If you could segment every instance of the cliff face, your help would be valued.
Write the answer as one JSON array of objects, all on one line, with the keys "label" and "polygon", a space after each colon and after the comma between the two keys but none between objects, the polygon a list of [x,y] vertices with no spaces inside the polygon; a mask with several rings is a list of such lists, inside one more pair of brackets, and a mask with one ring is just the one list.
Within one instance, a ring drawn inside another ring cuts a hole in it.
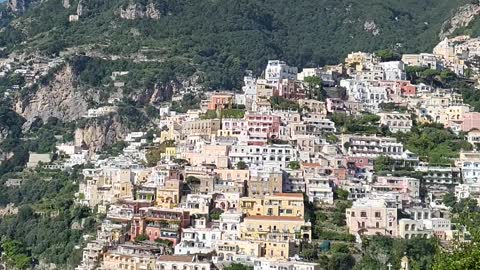
[{"label": "cliff face", "polygon": [[466,4],[458,9],[451,18],[444,22],[441,29],[439,36],[440,40],[442,40],[455,32],[459,28],[468,26],[472,22],[476,16],[480,14],[480,4]]},{"label": "cliff face", "polygon": [[123,19],[132,20],[144,18],[152,19],[156,20],[160,19],[161,15],[160,11],[155,7],[154,3],[150,3],[145,6],[141,4],[137,3],[129,3],[125,8],[121,8],[119,14],[120,12],[120,17]]},{"label": "cliff face", "polygon": [[29,7],[34,5],[39,2],[41,2],[38,0],[8,0],[7,6],[10,11],[17,14],[21,14],[25,12]]},{"label": "cliff face", "polygon": [[42,86],[35,92],[26,97],[19,97],[15,103],[15,111],[27,120],[27,123],[31,123],[35,117],[40,117],[44,121],[51,117],[55,117],[65,122],[71,121],[79,118],[87,112],[87,106],[86,97],[80,91],[76,91],[74,84],[74,76],[71,67],[67,65],[61,70],[55,74],[53,79],[48,85]]},{"label": "cliff face", "polygon": [[91,153],[100,151],[105,145],[109,145],[123,139],[129,131],[120,121],[120,117],[115,114],[109,116],[96,119],[92,119],[87,122],[83,127],[79,128],[75,131],[75,135],[74,139],[75,145],[82,145],[87,146]]}]

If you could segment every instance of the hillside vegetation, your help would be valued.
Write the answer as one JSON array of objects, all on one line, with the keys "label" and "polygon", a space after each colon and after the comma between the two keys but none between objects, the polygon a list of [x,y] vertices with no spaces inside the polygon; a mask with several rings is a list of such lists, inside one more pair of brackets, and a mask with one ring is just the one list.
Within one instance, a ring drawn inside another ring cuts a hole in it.
[{"label": "hillside vegetation", "polygon": [[[144,56],[159,63],[175,63],[182,66],[189,65],[195,69],[180,69],[190,76],[193,70],[202,72],[201,80],[208,88],[237,88],[244,69],[251,69],[259,73],[268,59],[281,58],[296,66],[313,66],[337,62],[349,52],[358,50],[373,51],[384,48],[390,48],[402,52],[429,51],[438,41],[438,34],[444,21],[448,19],[459,6],[472,1],[462,0],[404,0],[346,0],[342,1],[322,0],[307,1],[265,0],[116,0],[107,1],[82,0],[82,15],[78,22],[68,22],[68,16],[77,12],[78,0],[71,0],[69,8],[63,8],[62,1],[46,0],[9,23],[0,34],[0,47],[7,47],[7,51],[40,51],[46,54],[55,54],[68,48],[76,47],[76,52],[88,51],[106,55],[124,56],[128,58]],[[158,19],[143,18],[131,20],[120,19],[120,11],[132,3],[144,7],[152,2],[160,15]]]}]

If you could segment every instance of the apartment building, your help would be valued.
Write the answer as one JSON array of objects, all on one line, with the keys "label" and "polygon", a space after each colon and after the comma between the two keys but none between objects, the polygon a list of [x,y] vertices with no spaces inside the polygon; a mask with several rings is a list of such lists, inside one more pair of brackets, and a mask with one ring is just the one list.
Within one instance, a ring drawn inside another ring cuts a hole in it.
[{"label": "apartment building", "polygon": [[398,232],[397,219],[397,202],[381,198],[369,199],[371,198],[363,198],[353,202],[352,208],[346,209],[346,222],[350,234],[371,235],[376,235],[378,234],[396,237]]},{"label": "apartment building", "polygon": [[279,216],[304,217],[304,201],[302,193],[277,193],[272,195],[268,195],[263,198],[252,198],[246,197],[240,198],[240,207],[243,213],[247,216],[255,216],[259,215],[266,216]]}]

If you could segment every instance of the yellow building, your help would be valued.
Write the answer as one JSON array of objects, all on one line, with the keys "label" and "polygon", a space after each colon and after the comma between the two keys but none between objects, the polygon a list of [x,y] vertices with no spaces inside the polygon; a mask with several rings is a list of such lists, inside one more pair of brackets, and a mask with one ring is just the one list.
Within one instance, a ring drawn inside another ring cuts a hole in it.
[{"label": "yellow building", "polygon": [[165,186],[157,189],[156,200],[156,205],[159,207],[164,208],[168,208],[170,209],[176,207],[180,201],[181,193],[181,189],[182,185],[180,181],[176,179],[172,179],[170,180],[166,180],[165,182]]},{"label": "yellow building", "polygon": [[286,260],[293,256],[299,252],[299,248],[297,247],[296,246],[294,242],[290,241],[269,241],[264,243],[264,257],[266,258],[279,259],[284,259]]},{"label": "yellow building", "polygon": [[164,159],[175,159],[177,154],[176,151],[176,147],[174,146],[170,147],[166,147],[165,149],[165,153],[161,153],[161,158]]},{"label": "yellow building", "polygon": [[310,222],[305,222],[303,218],[293,217],[261,216],[251,216],[245,217],[244,221],[240,226],[240,239],[244,240],[261,241],[265,242],[272,241],[293,241],[297,242],[304,241],[311,241],[311,226]]},{"label": "yellow building", "polygon": [[242,212],[248,216],[272,216],[293,217],[297,217],[304,218],[304,199],[302,193],[277,193],[277,194],[265,196],[263,199],[259,198],[244,197],[240,199],[240,205]]}]

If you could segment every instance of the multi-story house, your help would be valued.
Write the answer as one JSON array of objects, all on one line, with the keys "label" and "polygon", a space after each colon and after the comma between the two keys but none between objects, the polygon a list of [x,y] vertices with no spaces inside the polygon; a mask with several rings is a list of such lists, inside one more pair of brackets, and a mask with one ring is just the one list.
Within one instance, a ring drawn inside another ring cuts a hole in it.
[{"label": "multi-story house", "polygon": [[155,207],[150,207],[146,208],[141,208],[138,215],[134,216],[131,228],[131,237],[134,238],[140,235],[146,235],[150,241],[154,241],[156,239],[162,239],[171,241],[174,245],[179,242],[181,234],[181,229],[187,227],[190,223],[190,213],[182,209],[167,209]]},{"label": "multi-story house", "polygon": [[104,255],[102,264],[100,269],[110,270],[125,269],[138,270],[151,269],[155,269],[156,255],[161,253],[161,248],[152,246],[148,246],[135,244],[124,244],[117,247],[116,249],[107,251]]},{"label": "multi-story house", "polygon": [[199,260],[196,256],[192,255],[175,256],[167,255],[161,255],[156,258],[154,270],[176,270],[185,269],[204,270],[208,270],[215,269],[211,262],[204,260]]},{"label": "multi-story house", "polygon": [[480,152],[469,152],[461,151],[459,157],[455,163],[456,167],[460,168],[462,176],[463,183],[468,185],[473,184],[480,184]]},{"label": "multi-story house", "polygon": [[222,239],[222,232],[220,229],[216,229],[205,227],[200,228],[184,228],[182,231],[182,235],[181,240],[175,247],[175,254],[178,255],[203,254],[207,254],[214,251],[216,242]]},{"label": "multi-story house", "polygon": [[333,186],[332,188],[333,182],[330,176],[322,175],[317,175],[311,176],[305,175],[306,189],[306,194],[310,202],[318,203],[333,204]]},{"label": "multi-story house", "polygon": [[187,194],[185,202],[183,202],[179,204],[179,208],[185,209],[187,211],[192,215],[208,215],[212,206],[212,195],[210,194],[206,195],[202,194]]},{"label": "multi-story house", "polygon": [[264,241],[293,241],[297,242],[304,241],[311,241],[311,225],[309,222],[305,222],[303,218],[295,217],[261,216],[250,216],[244,218],[244,222],[240,226],[240,240]]},{"label": "multi-story house", "polygon": [[410,115],[406,113],[403,113],[393,112],[391,113],[379,113],[380,119],[380,125],[387,126],[392,133],[402,132],[405,133],[410,131],[413,124],[412,125],[412,120]]},{"label": "multi-story house", "polygon": [[346,221],[348,229],[351,234],[370,235],[384,235],[396,237],[398,228],[397,223],[397,202],[381,198],[372,199],[368,198],[363,198],[353,202],[353,204],[351,208],[346,209]]},{"label": "multi-story house", "polygon": [[255,216],[259,215],[268,216],[283,216],[300,217],[304,217],[304,202],[302,193],[278,193],[273,195],[268,195],[263,198],[254,198],[244,197],[240,199],[240,205],[242,212],[248,216]]},{"label": "multi-story house", "polygon": [[415,178],[403,177],[383,176],[379,176],[376,181],[370,185],[371,190],[372,192],[385,193],[395,194],[397,196],[397,200],[406,203],[420,202],[420,180]]},{"label": "multi-story house", "polygon": [[215,250],[216,256],[212,256],[212,260],[215,264],[224,263],[234,263],[252,264],[255,258],[262,257],[263,253],[262,243],[251,241],[233,240],[225,240],[223,241],[218,241],[215,246]]},{"label": "multi-story house", "polygon": [[281,260],[265,258],[256,258],[253,263],[253,270],[268,270],[272,269],[285,270],[318,270],[322,269],[318,263],[306,262],[302,261],[286,260]]},{"label": "multi-story house", "polygon": [[228,211],[230,212],[225,212],[220,215],[219,226],[219,228],[222,232],[222,240],[235,240],[239,239],[239,233],[240,223],[241,223],[243,219],[243,214],[232,211]]},{"label": "multi-story house", "polygon": [[390,62],[385,62],[379,63],[383,70],[385,75],[383,79],[391,81],[400,80],[406,80],[405,65],[402,61],[388,61]]},{"label": "multi-story house", "polygon": [[237,164],[240,160],[248,164],[248,165],[261,166],[268,162],[276,162],[280,168],[286,168],[289,162],[296,160],[296,152],[291,145],[284,144],[282,145],[276,145],[261,146],[255,145],[233,145],[229,154],[230,164]]},{"label": "multi-story house", "polygon": [[295,67],[291,67],[287,65],[284,61],[274,60],[269,60],[267,64],[267,66],[265,70],[265,80],[266,78],[268,84],[271,85],[276,86],[282,79],[296,80],[298,69]]},{"label": "multi-story house", "polygon": [[253,170],[251,172],[252,174],[250,179],[247,184],[247,193],[248,197],[261,198],[267,195],[273,195],[271,194],[281,193],[283,190],[283,173],[279,171],[254,170]]},{"label": "multi-story house", "polygon": [[279,138],[279,130],[281,121],[279,116],[262,114],[248,113],[250,114],[245,115],[245,120],[247,124],[247,129],[248,133],[252,136],[258,136],[262,137],[264,135],[268,138]]},{"label": "multi-story house", "polygon": [[386,137],[368,136],[352,136],[348,138],[349,147],[348,152],[350,156],[354,156],[367,157],[371,159],[374,159],[380,156],[388,156],[394,159],[401,159],[404,152],[403,143],[398,143],[395,138]]}]

